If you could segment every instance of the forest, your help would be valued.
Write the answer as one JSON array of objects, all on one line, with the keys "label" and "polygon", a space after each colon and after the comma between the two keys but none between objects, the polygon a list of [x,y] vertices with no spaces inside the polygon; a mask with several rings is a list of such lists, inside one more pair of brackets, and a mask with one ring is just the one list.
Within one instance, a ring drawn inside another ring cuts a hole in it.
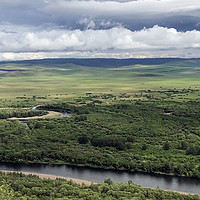
[{"label": "forest", "polygon": [[83,200],[129,200],[167,200],[171,199],[176,200],[198,200],[200,199],[199,195],[188,195],[172,192],[162,190],[157,187],[156,189],[144,188],[140,186],[136,185],[131,181],[127,183],[121,183],[115,184],[111,179],[107,179],[102,183],[87,185],[83,184],[81,185],[77,184],[72,181],[67,181],[63,179],[49,180],[51,179],[41,179],[35,175],[25,175],[17,173],[7,173],[7,174],[0,172],[0,199],[3,200],[62,200],[78,200],[76,199]]},{"label": "forest", "polygon": [[[121,169],[136,172],[161,173],[200,178],[200,128],[199,124],[200,116],[200,103],[196,101],[190,101],[182,102],[151,99],[147,100],[113,100],[112,104],[101,103],[104,101],[97,96],[93,97],[89,95],[84,98],[76,99],[75,102],[88,101],[88,103],[79,104],[70,102],[63,100],[56,103],[49,103],[39,107],[41,110],[50,110],[74,113],[69,117],[51,118],[31,120],[27,121],[27,125],[20,121],[14,121],[0,120],[0,158],[1,162],[30,163],[63,164],[78,165],[108,169]],[[107,95],[106,99],[115,97]]]}]

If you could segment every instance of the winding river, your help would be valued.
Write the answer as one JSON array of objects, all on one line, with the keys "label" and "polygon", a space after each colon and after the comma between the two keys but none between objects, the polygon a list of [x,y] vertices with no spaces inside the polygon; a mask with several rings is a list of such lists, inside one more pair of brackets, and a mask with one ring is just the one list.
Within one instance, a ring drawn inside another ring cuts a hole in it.
[{"label": "winding river", "polygon": [[[66,112],[62,112],[62,116],[60,117],[68,117],[72,115],[72,113]],[[42,105],[36,105],[38,106],[34,106],[31,110],[35,110]]]},{"label": "winding river", "polygon": [[136,184],[143,186],[141,187],[156,188],[158,185],[162,189],[166,190],[183,192],[188,193],[196,194],[200,194],[200,180],[184,177],[176,177],[163,175],[159,175],[143,173],[133,173],[124,171],[110,170],[97,169],[84,167],[73,166],[61,165],[53,165],[31,164],[22,164],[4,163],[0,163],[0,170],[5,170],[23,172],[28,172],[35,173],[52,175],[79,179],[86,180],[94,182],[102,182],[106,179],[109,178],[113,179],[116,183],[121,182],[126,182],[132,180]]}]

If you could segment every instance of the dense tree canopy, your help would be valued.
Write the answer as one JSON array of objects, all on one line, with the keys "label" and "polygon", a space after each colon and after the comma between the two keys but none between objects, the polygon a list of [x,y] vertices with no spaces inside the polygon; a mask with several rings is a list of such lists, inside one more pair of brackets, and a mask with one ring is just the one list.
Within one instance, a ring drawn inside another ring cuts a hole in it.
[{"label": "dense tree canopy", "polygon": [[15,173],[3,174],[5,173],[0,173],[0,200],[51,200],[78,200],[125,200],[166,200],[170,199],[177,200],[200,200],[200,195],[186,195],[173,192],[164,191],[158,188],[156,189],[149,189],[136,185],[131,181],[127,183],[120,183],[116,184],[110,179],[105,180],[104,183],[92,184],[90,186],[84,185],[86,184],[79,185],[71,181],[67,181],[63,179],[49,180],[51,179],[41,179],[34,175],[26,175]]},{"label": "dense tree canopy", "polygon": [[25,162],[38,163],[57,163],[89,166],[94,167],[121,169],[132,171],[138,171],[160,173],[170,173],[192,177],[200,178],[200,129],[199,125],[200,119],[200,103],[196,102],[152,101],[154,100],[144,101],[115,101],[112,105],[108,105],[96,103],[91,103],[80,105],[73,105],[63,101],[53,104],[48,104],[39,108],[42,109],[60,111],[67,111],[74,114],[70,117],[47,119],[40,119],[27,121],[27,127],[23,122],[17,121],[12,122],[3,120],[0,121],[0,160],[4,162],[17,162],[21,163]]}]

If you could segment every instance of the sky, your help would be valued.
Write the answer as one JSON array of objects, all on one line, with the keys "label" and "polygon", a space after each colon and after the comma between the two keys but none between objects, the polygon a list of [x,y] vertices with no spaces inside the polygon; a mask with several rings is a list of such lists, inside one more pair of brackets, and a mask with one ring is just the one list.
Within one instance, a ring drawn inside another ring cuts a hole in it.
[{"label": "sky", "polygon": [[97,57],[120,58],[179,57],[185,58],[200,57],[200,0],[189,0],[187,1],[179,0],[97,0],[17,0],[0,0],[0,60],[16,60],[31,59],[54,58],[65,58],[72,57],[77,58],[86,57],[93,58]]}]

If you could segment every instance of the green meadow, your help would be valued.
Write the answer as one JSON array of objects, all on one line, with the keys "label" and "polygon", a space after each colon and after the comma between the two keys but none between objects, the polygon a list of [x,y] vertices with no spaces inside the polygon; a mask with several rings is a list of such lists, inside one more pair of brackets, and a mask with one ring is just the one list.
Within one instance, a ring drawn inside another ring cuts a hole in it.
[{"label": "green meadow", "polygon": [[[75,64],[67,60],[64,62],[60,63],[59,59],[52,63],[50,62],[45,62],[42,60],[34,63],[30,61],[20,62],[0,63],[0,99],[15,99],[21,97],[31,98],[33,96],[45,97],[47,100],[82,96],[88,93],[96,93],[94,94],[105,93],[117,94],[124,93],[133,93],[142,90],[160,90],[190,88],[200,89],[200,83],[199,79],[200,75],[200,59],[180,60],[171,61],[160,64],[152,65],[154,64],[131,64],[123,66],[123,62],[119,60],[122,63],[116,67],[115,62],[114,64],[106,65],[106,61],[100,61],[103,62],[97,66],[99,67],[91,66],[87,66],[87,62],[83,59],[77,64]],[[84,63],[81,65],[81,61]]]}]

